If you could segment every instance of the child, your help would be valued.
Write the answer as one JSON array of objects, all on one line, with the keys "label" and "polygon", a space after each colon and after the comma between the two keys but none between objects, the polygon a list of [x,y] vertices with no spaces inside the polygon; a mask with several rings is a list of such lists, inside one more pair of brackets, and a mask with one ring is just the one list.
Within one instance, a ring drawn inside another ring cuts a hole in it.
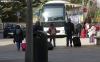
[{"label": "child", "polygon": [[55,48],[56,47],[55,43],[56,33],[57,32],[55,27],[54,26],[53,22],[52,24],[51,22],[48,32],[50,35],[50,41],[51,43],[53,38],[53,42]]}]

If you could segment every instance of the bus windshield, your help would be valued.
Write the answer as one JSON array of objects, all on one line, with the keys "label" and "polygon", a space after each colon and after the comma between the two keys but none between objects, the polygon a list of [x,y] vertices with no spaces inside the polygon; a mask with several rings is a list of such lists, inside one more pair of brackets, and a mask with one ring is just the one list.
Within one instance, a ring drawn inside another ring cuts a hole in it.
[{"label": "bus windshield", "polygon": [[64,8],[62,7],[53,7],[55,8],[51,7],[53,8],[47,7],[45,9],[44,7],[43,16],[46,22],[47,21],[57,21],[64,20]]}]

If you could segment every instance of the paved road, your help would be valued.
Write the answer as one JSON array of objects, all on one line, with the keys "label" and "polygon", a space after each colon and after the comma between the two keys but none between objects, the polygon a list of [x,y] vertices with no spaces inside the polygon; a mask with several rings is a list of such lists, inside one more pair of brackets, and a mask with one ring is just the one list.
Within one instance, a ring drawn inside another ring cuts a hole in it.
[{"label": "paved road", "polygon": [[[0,39],[1,45],[4,45],[13,44],[12,40],[13,42],[13,38],[3,38],[3,34],[1,32],[0,34]],[[57,38],[56,41],[56,45],[59,46],[66,46],[66,38]],[[82,45],[94,45],[96,43],[89,43],[89,38],[81,38],[81,41]],[[49,39],[48,40],[49,42]],[[95,41],[96,41],[96,40],[95,39]]]},{"label": "paved road", "polygon": [[[79,48],[74,47],[70,48],[72,47],[65,47],[66,44],[65,40],[67,39],[63,38],[57,38],[56,43],[57,47],[53,49],[55,50],[51,51],[48,51],[48,62],[100,62],[100,46],[95,45],[95,43],[89,43],[88,38],[81,38],[82,47],[77,47]],[[3,39],[0,33],[0,38],[1,36],[0,41],[0,62],[24,62],[25,54],[26,53],[22,51],[18,52],[16,50],[16,45],[12,43],[13,39],[11,38],[9,38]]]}]

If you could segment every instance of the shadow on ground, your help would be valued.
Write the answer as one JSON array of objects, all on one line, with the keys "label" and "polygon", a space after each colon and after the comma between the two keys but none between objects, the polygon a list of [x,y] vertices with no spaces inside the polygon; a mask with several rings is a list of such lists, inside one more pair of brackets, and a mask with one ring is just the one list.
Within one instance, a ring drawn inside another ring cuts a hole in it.
[{"label": "shadow on ground", "polygon": [[16,48],[16,44],[8,44],[10,45],[5,45],[1,46],[0,44],[0,53],[8,52],[6,53],[11,52],[17,51]]}]

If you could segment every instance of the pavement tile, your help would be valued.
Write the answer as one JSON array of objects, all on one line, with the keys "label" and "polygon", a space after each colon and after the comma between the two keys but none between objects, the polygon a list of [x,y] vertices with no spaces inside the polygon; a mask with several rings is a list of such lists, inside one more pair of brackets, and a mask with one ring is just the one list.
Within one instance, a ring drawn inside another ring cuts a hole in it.
[{"label": "pavement tile", "polygon": [[[100,62],[100,45],[95,45],[95,43],[89,43],[88,38],[83,38],[81,39],[82,45],[82,47],[66,47],[65,42],[61,42],[62,45],[60,45],[60,40],[58,45],[57,43],[57,47],[54,48],[54,50],[49,50],[48,53],[48,62]],[[9,41],[11,42],[8,42],[8,46],[6,43],[6,46],[4,41],[2,47],[0,44],[0,62],[26,62],[24,60],[25,56],[25,52],[22,51],[18,52],[17,53],[15,44],[12,43],[10,39]],[[58,38],[57,40],[59,40]]]}]

